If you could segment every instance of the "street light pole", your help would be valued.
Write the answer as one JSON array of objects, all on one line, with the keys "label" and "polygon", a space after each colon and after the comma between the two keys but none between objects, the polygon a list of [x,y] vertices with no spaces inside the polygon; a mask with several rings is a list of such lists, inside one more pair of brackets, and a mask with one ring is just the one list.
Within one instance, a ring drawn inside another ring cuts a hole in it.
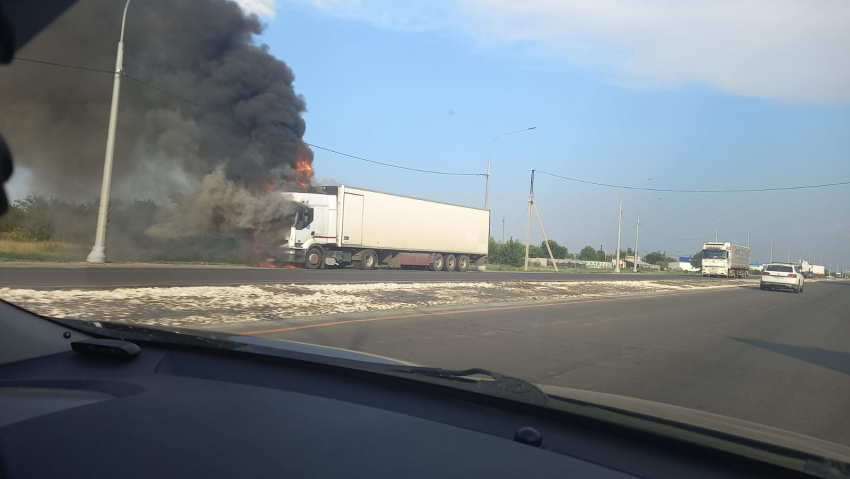
[{"label": "street light pole", "polygon": [[615,273],[620,273],[620,256],[621,242],[620,244],[621,236],[622,210],[622,194],[620,197],[618,223],[617,247],[616,248],[616,262],[614,270]]},{"label": "street light pole", "polygon": [[719,221],[723,219],[730,217],[734,215],[729,215],[718,218],[716,221],[715,236],[715,242],[718,242],[718,229]]},{"label": "street light pole", "polygon": [[536,129],[536,126],[531,127],[509,132],[504,133],[497,136],[492,140],[489,151],[488,158],[487,172],[486,176],[485,197],[484,210],[488,209],[489,201],[489,191],[490,177],[491,165],[492,151],[493,145],[497,139],[503,136],[530,130]]},{"label": "street light pole", "polygon": [[633,260],[633,272],[636,273],[638,272],[637,266],[638,256],[638,239],[639,235],[640,217],[640,212],[638,212],[637,217],[636,227],[635,248]]},{"label": "street light pole", "polygon": [[[619,205],[618,225],[617,248],[616,264],[614,270],[615,273],[620,273],[620,260],[621,238],[622,209],[622,195],[621,193]],[[625,186],[629,186],[647,181],[653,180],[649,178],[644,180],[639,181],[625,185]]]},{"label": "street light pole", "polygon": [[637,266],[638,258],[638,243],[640,220],[640,206],[642,206],[649,202],[663,200],[663,198],[658,198],[644,202],[639,205],[636,224],[635,250],[634,253],[633,270],[634,274],[638,272]]},{"label": "street light pole", "polygon": [[118,107],[120,94],[121,77],[123,73],[123,41],[127,10],[131,0],[127,0],[123,12],[120,35],[117,50],[112,99],[108,127],[101,195],[99,208],[95,242],[92,249],[87,258],[88,263],[106,263],[105,244],[111,186],[111,181]]}]

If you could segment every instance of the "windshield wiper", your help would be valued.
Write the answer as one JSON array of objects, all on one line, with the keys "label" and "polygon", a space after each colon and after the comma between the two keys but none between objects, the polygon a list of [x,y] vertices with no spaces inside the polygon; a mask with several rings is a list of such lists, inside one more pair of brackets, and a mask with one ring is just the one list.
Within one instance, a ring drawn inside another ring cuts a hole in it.
[{"label": "windshield wiper", "polygon": [[[548,396],[533,384],[523,380],[481,368],[475,368],[456,370],[417,366],[392,366],[386,369],[390,371],[472,383],[477,391],[489,395],[536,405],[542,405],[547,402]],[[474,378],[474,376],[488,376],[489,380],[482,380]]]}]

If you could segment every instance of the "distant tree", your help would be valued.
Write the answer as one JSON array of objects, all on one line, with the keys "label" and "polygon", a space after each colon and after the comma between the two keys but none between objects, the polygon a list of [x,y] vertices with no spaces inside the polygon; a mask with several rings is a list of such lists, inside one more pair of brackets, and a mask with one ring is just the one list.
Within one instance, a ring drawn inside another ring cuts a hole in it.
[{"label": "distant tree", "polygon": [[702,263],[703,255],[702,251],[699,251],[692,257],[690,263],[692,267],[697,269],[701,269]]},{"label": "distant tree", "polygon": [[502,264],[502,244],[498,242],[491,236],[488,243],[488,261],[495,264]]},{"label": "distant tree", "polygon": [[597,261],[604,261],[608,258],[605,257],[607,256],[604,250],[600,249],[601,250],[597,250],[596,253]]},{"label": "distant tree", "polygon": [[[545,248],[545,246],[541,247],[536,245],[530,245],[528,254],[529,258],[548,258],[548,253]],[[523,252],[524,254],[524,249]]]},{"label": "distant tree", "polygon": [[658,251],[654,252],[646,253],[644,261],[650,264],[657,264],[662,261],[669,261],[666,255],[667,254]]},{"label": "distant tree", "polygon": [[[549,246],[555,259],[566,259],[570,257],[567,247],[560,245],[554,240],[549,240]],[[546,243],[545,241],[541,243],[541,248],[548,257],[548,253],[546,249]]]},{"label": "distant tree", "polygon": [[525,245],[521,242],[512,238],[503,245],[503,253],[502,255],[504,264],[506,264],[519,267],[524,265],[525,253]]},{"label": "distant tree", "polygon": [[588,261],[597,261],[598,259],[597,255],[597,251],[591,246],[586,246],[580,251],[578,259]]}]

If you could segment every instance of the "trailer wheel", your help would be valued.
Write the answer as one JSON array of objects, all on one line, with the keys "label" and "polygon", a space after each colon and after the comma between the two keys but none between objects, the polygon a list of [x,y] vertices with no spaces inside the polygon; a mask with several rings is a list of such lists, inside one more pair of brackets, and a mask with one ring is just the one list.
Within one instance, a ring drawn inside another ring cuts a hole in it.
[{"label": "trailer wheel", "polygon": [[442,271],[445,265],[444,258],[441,253],[435,253],[433,257],[432,262],[429,268],[432,271]]},{"label": "trailer wheel", "polygon": [[305,269],[317,269],[321,268],[324,262],[324,254],[322,248],[317,246],[312,246],[307,252],[305,262]]},{"label": "trailer wheel", "polygon": [[374,251],[370,250],[366,250],[361,253],[361,260],[354,262],[354,263],[357,268],[361,270],[373,270],[377,266],[378,260],[377,255]]},{"label": "trailer wheel", "polygon": [[445,271],[452,272],[456,271],[457,265],[457,260],[455,256],[451,254],[449,254],[449,255],[445,257]]},{"label": "trailer wheel", "polygon": [[457,271],[460,272],[465,272],[467,269],[469,265],[469,257],[466,255],[460,255],[457,259]]}]

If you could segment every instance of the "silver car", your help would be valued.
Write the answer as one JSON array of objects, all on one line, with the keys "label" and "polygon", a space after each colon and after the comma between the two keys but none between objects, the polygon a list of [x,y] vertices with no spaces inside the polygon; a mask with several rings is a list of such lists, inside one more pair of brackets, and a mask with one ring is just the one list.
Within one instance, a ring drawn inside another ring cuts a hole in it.
[{"label": "silver car", "polygon": [[800,268],[796,265],[784,263],[770,263],[765,266],[761,276],[760,287],[761,290],[782,288],[780,289],[790,289],[797,293],[802,293],[804,286],[804,277]]}]

